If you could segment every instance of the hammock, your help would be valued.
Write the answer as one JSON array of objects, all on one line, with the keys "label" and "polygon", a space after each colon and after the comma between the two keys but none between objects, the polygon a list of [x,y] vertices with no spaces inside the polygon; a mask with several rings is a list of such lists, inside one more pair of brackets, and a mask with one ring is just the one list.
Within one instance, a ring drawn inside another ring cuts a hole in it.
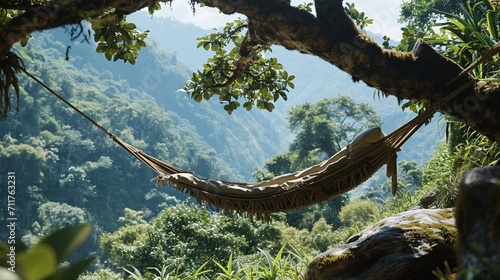
[{"label": "hammock", "polygon": [[192,196],[201,204],[227,212],[246,213],[259,219],[268,219],[271,213],[297,209],[326,201],[343,194],[351,190],[368,179],[384,165],[387,165],[387,176],[392,178],[392,193],[396,194],[397,186],[396,154],[404,143],[436,112],[441,105],[446,103],[472,85],[474,81],[469,81],[450,93],[434,106],[429,108],[390,134],[384,135],[380,128],[372,128],[362,134],[340,151],[325,161],[301,171],[279,176],[263,182],[253,183],[244,183],[202,178],[190,172],[171,165],[145,153],[123,141],[77,108],[24,69],[27,75],[107,134],[119,145],[158,174],[155,179],[158,186],[168,185]]}]

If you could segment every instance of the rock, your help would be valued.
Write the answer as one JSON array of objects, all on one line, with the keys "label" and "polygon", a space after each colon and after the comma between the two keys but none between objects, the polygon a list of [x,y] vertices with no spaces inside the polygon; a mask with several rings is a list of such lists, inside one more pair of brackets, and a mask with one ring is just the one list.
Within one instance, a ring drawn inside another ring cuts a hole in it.
[{"label": "rock", "polygon": [[312,280],[329,279],[437,279],[431,272],[437,268],[444,272],[445,262],[452,268],[456,266],[456,256],[454,247],[456,239],[456,232],[453,209],[418,209],[401,213],[382,220],[349,239],[347,244],[330,250],[317,256],[307,268],[306,279]]},{"label": "rock", "polygon": [[435,208],[433,205],[439,195],[439,191],[436,187],[428,192],[421,198],[417,204],[406,210],[410,210],[423,209]]},{"label": "rock", "polygon": [[466,175],[461,183],[456,204],[456,208],[457,228],[459,232],[457,242],[457,251],[459,263],[459,268],[458,279],[500,279],[500,167],[490,167],[488,168],[476,168]]}]

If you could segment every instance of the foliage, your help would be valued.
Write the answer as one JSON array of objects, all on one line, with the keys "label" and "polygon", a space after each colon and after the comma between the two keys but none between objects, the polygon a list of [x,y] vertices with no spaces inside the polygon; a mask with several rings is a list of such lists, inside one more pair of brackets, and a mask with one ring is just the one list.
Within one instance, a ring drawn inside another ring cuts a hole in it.
[{"label": "foliage", "polygon": [[241,274],[241,270],[237,270],[233,269],[233,254],[231,254],[227,262],[227,266],[225,266],[215,260],[212,261],[217,265],[217,266],[221,272],[217,273],[217,278],[222,279],[235,279]]},{"label": "foliage", "polygon": [[[418,33],[428,42],[436,45],[443,54],[465,67],[494,45],[499,39],[499,16],[497,7],[489,0],[473,1],[412,1],[402,6],[402,18],[409,22],[419,18],[444,19],[444,22],[435,23],[431,20],[420,20],[419,28],[427,31]],[[437,189],[438,195],[433,205],[440,207],[453,207],[457,193],[457,187],[464,173],[477,166],[489,166],[498,164],[498,145],[464,125],[456,123],[447,117],[448,145],[441,148],[429,162],[423,175],[424,190]],[[478,79],[497,79],[498,71],[498,57],[494,56],[491,60],[472,70],[471,74]],[[413,17],[408,14],[409,6],[418,11]],[[408,197],[405,203],[397,205],[407,205],[414,202],[414,200]],[[415,110],[414,104],[410,102],[406,105]],[[433,32],[435,28],[440,28],[440,34]],[[408,32],[404,38],[412,38]]]},{"label": "foliage", "polygon": [[143,211],[135,211],[129,208],[125,208],[124,211],[124,215],[123,217],[119,217],[118,221],[120,222],[124,225],[134,225],[145,224],[146,222],[143,218]]},{"label": "foliage", "polygon": [[373,109],[366,103],[358,103],[346,96],[335,98],[329,98],[321,100],[314,104],[308,103],[294,107],[287,113],[287,118],[291,131],[297,133],[290,147],[290,151],[294,152],[298,154],[299,159],[306,159],[311,153],[319,153],[321,159],[327,158],[339,151],[351,141],[352,141],[357,134],[369,128],[380,126],[382,122]]},{"label": "foliage", "polygon": [[283,246],[278,252],[274,258],[266,251],[259,248],[259,250],[262,254],[264,256],[265,262],[268,266],[264,265],[260,266],[261,270],[258,273],[259,277],[263,279],[270,280],[281,279],[285,278],[290,270],[290,264],[287,258],[283,258],[283,251],[285,247]]},{"label": "foliage", "polygon": [[476,167],[487,166],[498,166],[500,158],[500,148],[498,144],[479,134],[469,128],[465,127],[466,131],[464,134],[465,140],[450,151],[449,144],[443,145],[440,149],[428,163],[424,173],[423,179],[424,189],[438,188],[438,195],[433,205],[442,208],[454,206],[455,201],[458,191],[458,186],[463,175],[467,172]]},{"label": "foliage", "polygon": [[[387,48],[393,48],[397,50],[410,51],[418,39],[422,39],[435,46],[444,55],[464,67],[474,61],[483,53],[494,45],[499,40],[499,31],[498,11],[489,0],[468,1],[413,0],[402,4],[401,20],[408,23],[403,29],[403,37],[398,46],[389,47],[389,38],[385,36],[383,45]],[[482,79],[496,79],[498,71],[497,56],[471,71],[472,76]],[[419,112],[425,105],[419,102],[408,101],[402,105],[403,109],[408,108],[415,112]],[[436,24],[436,19],[444,19]]]},{"label": "foliage", "polygon": [[40,234],[45,236],[57,229],[66,227],[77,224],[82,224],[86,223],[90,220],[84,210],[78,207],[71,206],[65,203],[50,202],[46,202],[38,208],[39,218],[42,223],[40,231]]},{"label": "foliage", "polygon": [[[489,0],[480,0],[482,1],[468,2],[467,4],[459,3],[460,14],[459,15],[443,11],[435,10],[434,11],[446,18],[446,22],[433,24],[436,27],[440,27],[443,32],[447,32],[451,38],[432,40],[430,42],[443,45],[445,54],[463,66],[468,64],[474,61],[483,53],[494,45],[499,39],[499,12],[494,8]],[[476,78],[487,78],[498,71],[496,57],[471,72]]]},{"label": "foliage", "polygon": [[208,262],[205,262],[195,271],[193,273],[179,272],[177,268],[170,265],[164,265],[160,268],[156,267],[148,267],[146,272],[142,273],[139,269],[133,266],[132,265],[130,269],[122,268],[128,276],[127,279],[146,280],[167,280],[173,277],[176,279],[188,280],[201,279],[206,273],[211,271],[203,269]]},{"label": "foliage", "polygon": [[356,227],[358,230],[363,228],[365,226],[376,221],[381,218],[379,207],[376,203],[368,199],[358,200],[354,201],[343,207],[340,211],[339,215],[340,221],[350,228]]},{"label": "foliage", "polygon": [[246,21],[238,19],[226,24],[222,32],[216,31],[209,35],[199,38],[198,48],[202,47],[215,53],[203,66],[203,70],[195,72],[184,88],[191,98],[198,102],[209,99],[218,94],[219,103],[225,104],[224,109],[230,114],[240,106],[239,98],[244,99],[243,107],[250,111],[255,106],[260,109],[274,110],[274,102],[281,98],[287,101],[288,88],[294,88],[293,80],[294,76],[289,74],[275,58],[266,58],[264,54],[271,51],[270,47],[262,46],[243,51],[247,43],[244,36],[240,35],[247,27]]},{"label": "foliage", "polygon": [[101,269],[91,272],[88,271],[82,274],[78,279],[79,280],[121,280],[123,279],[123,275],[115,272],[108,268],[104,269]]},{"label": "foliage", "polygon": [[401,5],[399,22],[425,29],[425,27],[443,18],[441,14],[437,14],[432,10],[440,10],[459,15],[459,5],[465,3],[465,0],[456,0],[452,1],[444,0],[405,0]]},{"label": "foliage", "polygon": [[107,60],[113,59],[113,61],[122,60],[134,65],[139,51],[142,47],[146,47],[145,39],[149,31],[140,32],[136,30],[136,24],[124,21],[126,20],[106,22],[101,22],[98,20],[92,20],[92,28],[94,31],[94,39],[97,44],[96,52],[104,54]]},{"label": "foliage", "polygon": [[310,13],[312,13],[313,9],[312,8],[314,4],[311,2],[303,2],[305,3],[298,4],[297,7],[298,8],[302,10],[304,10]]},{"label": "foliage", "polygon": [[327,224],[327,221],[323,218],[321,218],[315,222],[305,242],[309,247],[315,250],[315,252],[323,252],[327,250],[334,245],[335,234],[332,230],[331,225]]},{"label": "foliage", "polygon": [[[59,104],[38,85],[19,75],[20,97],[27,109],[23,110],[1,123],[4,134],[0,137],[0,180],[6,180],[7,171],[16,171],[18,187],[16,195],[16,206],[24,212],[18,218],[18,235],[29,245],[60,226],[88,222],[94,224],[94,230],[87,242],[77,249],[75,258],[97,252],[99,247],[99,234],[103,231],[115,231],[119,226],[118,218],[123,214],[123,208],[143,211],[142,217],[133,222],[146,221],[167,206],[175,204],[186,196],[170,188],[156,189],[150,179],[155,175],[110,140],[108,136],[93,128],[85,120],[64,106]],[[160,108],[153,97],[133,88],[132,84],[118,78],[118,76],[127,77],[127,69],[117,70],[112,67],[103,67],[104,59],[93,52],[87,53],[74,46],[70,61],[63,60],[65,46],[60,42],[63,35],[63,30],[38,34],[25,48],[19,51],[30,71],[96,120],[150,154],[181,167],[209,176],[241,179],[222,158],[213,158],[214,151],[196,131],[195,127],[172,111],[166,112]],[[174,85],[162,86],[163,91],[180,87],[186,77],[172,75],[177,79],[166,79]],[[169,61],[168,56],[163,58],[163,62],[173,68],[165,71],[165,76],[177,66],[180,74],[184,68]],[[0,205],[0,210],[4,211],[7,205]],[[5,237],[5,232],[0,230],[0,237]],[[133,67],[143,67],[140,62]],[[179,107],[178,111],[188,111]]]},{"label": "foliage", "polygon": [[[417,17],[424,15],[444,19],[444,22],[434,23],[430,21],[422,21],[418,29],[410,23],[408,28],[403,28],[403,41],[398,47],[405,46],[404,41],[412,40],[416,37],[423,38],[428,42],[435,45],[445,55],[464,67],[476,60],[481,54],[488,50],[499,41],[499,14],[497,2],[486,0],[477,1],[412,1],[402,6],[402,17],[411,22],[409,14],[403,15],[408,7],[419,10]],[[489,165],[489,161],[495,162],[495,145],[476,133],[471,133],[468,128],[455,123],[448,119],[449,146],[452,150],[456,147],[467,150],[455,155],[464,154],[468,156],[475,148],[476,143],[484,148],[477,149],[480,151],[485,149],[491,152],[490,157],[485,157],[471,165]],[[498,56],[494,57],[472,70],[470,74],[479,79],[497,79],[499,70],[498,65]],[[467,168],[462,168],[460,172],[452,172],[453,176],[447,178],[454,178],[448,183],[439,185],[446,186],[453,185],[457,179]],[[407,107],[417,112],[422,106],[411,101],[403,104],[403,108]],[[455,192],[451,190],[450,197],[454,198]],[[440,29],[440,34],[434,32],[436,28]],[[491,150],[484,146],[493,145]],[[453,199],[441,205],[448,205]],[[474,157],[470,157],[471,161],[475,161]]]},{"label": "foliage", "polygon": [[[20,178],[30,178],[31,182],[22,194],[30,203],[27,217],[22,222],[27,228],[34,223],[41,232],[51,232],[57,223],[78,222],[96,219],[97,223],[112,231],[120,221],[123,225],[118,231],[104,235],[102,244],[112,263],[125,269],[131,276],[139,279],[176,277],[186,279],[213,276],[218,270],[220,279],[260,277],[266,279],[299,278],[297,271],[308,262],[296,254],[277,247],[290,240],[302,251],[313,252],[322,251],[344,240],[351,233],[380,215],[375,203],[363,201],[366,205],[347,204],[348,197],[287,214],[288,221],[302,230],[284,225],[266,225],[235,217],[212,215],[207,211],[190,206],[169,207],[149,223],[145,220],[178,201],[155,189],[144,195],[142,187],[150,175],[135,162],[127,158],[79,119],[63,108],[52,108],[50,99],[40,94],[38,85],[22,83],[19,93],[33,110],[19,114],[23,122],[14,120],[11,132],[0,141],[1,160],[15,158],[16,170],[23,170]],[[208,177],[230,171],[214,159],[213,153],[201,139],[187,130],[196,130],[179,119],[175,112],[188,111],[183,107],[164,115],[156,105],[164,92],[156,93],[156,100],[137,90],[133,90],[123,81],[112,80],[113,74],[88,65],[84,59],[75,57],[83,70],[54,61],[52,70],[69,73],[63,77],[54,76],[45,66],[47,60],[53,60],[46,50],[26,47],[27,61],[49,85],[63,89],[63,93],[101,122],[116,129],[117,134],[138,147]],[[264,46],[245,56],[236,50],[245,44],[241,33],[247,26],[240,20],[227,25],[224,30],[202,38],[198,47],[215,51],[215,56],[192,79],[185,89],[195,101],[211,98],[216,93],[229,114],[239,106],[238,98],[245,100],[243,107],[249,110],[254,106],[271,111],[279,97],[285,100],[289,88],[293,88],[293,75],[289,75],[275,59],[264,57],[269,48]],[[349,122],[343,138],[335,134],[343,130],[331,123],[348,118],[339,108],[330,109],[329,101],[322,101],[289,117],[297,137],[287,153],[278,155],[266,164],[267,169],[256,173],[262,180],[276,174],[287,173],[318,162],[339,150],[361,129],[359,119]],[[424,177],[429,187],[446,174],[452,174],[451,178],[458,178],[456,171],[476,165],[498,164],[499,147],[475,133],[470,133],[449,157],[437,158],[428,168]],[[481,16],[486,0],[463,11],[465,20],[447,15],[452,24],[440,25],[458,41],[464,34],[480,43],[476,44],[458,43],[465,64],[494,38],[496,11],[486,8],[486,21]],[[135,31],[135,26],[122,20],[94,24],[98,52],[104,52],[107,59],[122,59],[133,64],[146,34]],[[416,164],[405,162],[399,167],[406,176],[399,176],[402,187],[396,199],[386,202],[384,213],[403,210],[415,203],[422,191],[418,189],[422,175]],[[404,28],[404,40],[397,49],[410,50],[417,38],[431,38],[451,54],[453,50],[445,41],[447,35],[433,33],[414,24]],[[348,4],[346,10],[362,29],[372,21],[355,9],[354,4]],[[349,103],[349,98],[338,98],[336,106],[355,108],[360,104]],[[368,107],[351,111],[352,116],[372,116]],[[258,266],[250,261],[245,268],[241,263],[246,259],[244,255],[259,256]],[[453,196],[446,192],[446,200],[438,202],[440,206],[450,205]],[[239,63],[248,58],[251,66],[241,68]],[[351,228],[339,227],[340,222],[351,224],[360,220]],[[490,32],[490,38],[483,39],[477,32]],[[200,88],[202,83],[213,87],[211,92]],[[196,86],[195,81],[200,84],[199,93],[189,88]],[[312,12],[311,5],[305,4],[302,9]],[[486,72],[497,71],[492,63]],[[232,79],[236,87],[227,86]],[[114,156],[102,156],[103,151]],[[344,218],[336,217],[340,210]],[[409,104],[416,111],[420,107]],[[113,275],[107,271],[100,275]],[[220,260],[228,260],[225,266]],[[114,33],[105,33],[112,28]]]},{"label": "foliage", "polygon": [[[45,279],[49,280],[64,279],[77,279],[91,263],[93,258],[84,259],[66,267],[59,267],[59,264],[63,262],[68,256],[73,251],[86,239],[92,229],[88,223],[76,226],[68,227],[55,231],[42,239],[31,248],[26,247],[19,239],[11,239],[7,242],[0,244],[2,264],[0,268],[0,274],[2,278],[12,280],[17,279],[30,280]],[[15,270],[15,274],[11,273]]]},{"label": "foliage", "polygon": [[[245,279],[287,279],[294,280],[303,279],[305,273],[306,265],[310,262],[310,258],[299,253],[292,247],[286,250],[289,246],[284,245],[276,252],[274,256],[265,250],[259,249],[258,252],[247,256],[241,256],[235,259],[232,253],[226,262],[213,261],[216,265],[212,270],[205,269],[208,262],[202,264],[195,271],[190,273],[172,269],[171,265],[165,264],[160,267],[150,267],[144,272],[133,266],[124,269],[129,276],[127,279],[161,280],[174,279],[193,280],[196,279],[210,279],[225,280],[230,279],[234,280]],[[89,278],[89,280],[93,280],[95,278]]]},{"label": "foliage", "polygon": [[[274,252],[280,241],[280,230],[272,224],[265,224],[258,222],[252,222],[241,217],[211,214],[206,210],[186,204],[181,204],[177,206],[168,207],[147,224],[127,224],[114,233],[105,233],[102,238],[102,248],[104,253],[109,256],[109,260],[113,265],[125,267],[130,264],[141,271],[150,266],[158,267],[167,263],[176,264],[174,267],[178,273],[190,273],[207,261],[227,259],[231,255],[249,254],[259,247]],[[215,269],[215,264],[209,263],[206,268]]]},{"label": "foliage", "polygon": [[281,234],[281,239],[280,244],[287,244],[302,255],[306,256],[310,256],[314,254],[315,250],[311,247],[309,242],[310,238],[310,231],[304,228],[302,229],[298,229],[295,227],[291,226],[283,222],[278,224]]},{"label": "foliage", "polygon": [[465,142],[455,147],[456,165],[459,170],[469,170],[475,167],[488,166],[496,166],[500,165],[500,147],[499,143],[493,141],[473,130],[468,127],[465,136]]},{"label": "foliage", "polygon": [[368,18],[365,14],[366,13],[357,10],[354,3],[347,3],[346,1],[346,7],[345,5],[344,10],[346,13],[348,15],[354,20],[357,26],[362,29],[373,23],[373,19]]},{"label": "foliage", "polygon": [[[104,15],[97,17],[88,17],[87,20],[91,22],[90,27],[88,22],[64,26],[71,40],[75,40],[81,38],[88,42],[92,32],[97,45],[96,52],[105,54],[106,59],[115,61],[120,60],[134,64],[141,48],[146,46],[145,39],[149,31],[139,32],[134,23],[128,23],[122,13],[108,11]],[[9,52],[0,64],[0,107],[1,119],[5,119],[11,107],[9,92],[11,85],[15,91],[17,98],[17,106],[16,110],[19,110],[19,101],[20,97],[19,92],[20,87],[17,75],[24,67],[22,59],[15,53]],[[8,3],[12,8],[4,9],[0,9],[0,26],[5,26],[13,19],[20,15],[28,7],[32,5],[32,8],[35,12],[37,8],[46,6],[43,0],[32,3]],[[160,8],[159,1],[153,1],[148,10],[152,13]],[[28,35],[18,42],[23,48],[28,44],[32,36]],[[41,14],[36,14],[41,20],[45,20],[46,12],[42,10]],[[66,59],[69,60],[69,52],[72,46],[67,46],[66,51]],[[20,9],[16,9],[17,4],[21,5]],[[69,9],[73,9],[76,7],[65,7]],[[66,5],[62,2],[57,4]]]}]

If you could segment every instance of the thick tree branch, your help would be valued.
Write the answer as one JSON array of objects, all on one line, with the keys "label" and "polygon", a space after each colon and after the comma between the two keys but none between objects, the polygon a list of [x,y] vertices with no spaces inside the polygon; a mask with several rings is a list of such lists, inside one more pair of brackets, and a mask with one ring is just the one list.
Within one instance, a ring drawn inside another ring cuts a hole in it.
[{"label": "thick tree branch", "polygon": [[47,2],[48,4],[34,9],[28,10],[12,20],[6,25],[0,28],[0,37],[4,41],[0,45],[0,61],[2,61],[10,50],[13,44],[37,31],[45,30],[70,24],[78,23],[85,19],[102,16],[111,11],[122,14],[128,14],[139,10],[152,4],[152,0],[125,1],[127,0],[92,0],[88,1],[82,0],[77,1],[66,1],[65,5],[59,4],[64,1]]},{"label": "thick tree branch", "polygon": [[[358,30],[347,15],[343,11],[340,0],[316,0],[317,17],[304,11],[290,6],[286,1],[272,0],[261,1],[249,0],[205,0],[206,5],[218,8],[225,13],[241,13],[247,16],[254,30],[256,40],[263,44],[278,44],[290,49],[318,56],[353,76],[354,80],[361,80],[370,86],[400,98],[434,103],[471,78],[466,76],[452,84],[448,84],[462,69],[452,61],[440,55],[425,43],[419,43],[411,54],[383,49],[370,38]],[[457,118],[491,138],[500,141],[500,93],[497,84],[478,83],[450,103],[442,106],[441,111]]]}]

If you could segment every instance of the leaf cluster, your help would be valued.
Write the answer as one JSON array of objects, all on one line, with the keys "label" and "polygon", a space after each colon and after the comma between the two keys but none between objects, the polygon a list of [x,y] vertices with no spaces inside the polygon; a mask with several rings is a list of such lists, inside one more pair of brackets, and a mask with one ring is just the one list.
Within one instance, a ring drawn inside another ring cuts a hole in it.
[{"label": "leaf cluster", "polygon": [[354,20],[356,24],[360,29],[364,29],[366,27],[371,24],[373,24],[373,19],[368,18],[365,14],[364,12],[357,10],[354,3],[350,3],[346,2],[346,7],[345,5],[344,10],[346,13],[348,15]]},{"label": "leaf cluster", "polygon": [[[241,105],[249,111],[255,106],[260,109],[274,110],[274,102],[281,98],[287,100],[287,93],[290,88],[294,88],[293,80],[295,76],[289,74],[275,58],[266,58],[264,53],[272,51],[269,47],[259,46],[254,47],[249,54],[241,55],[241,49],[246,36],[240,34],[247,29],[246,21],[239,19],[226,24],[222,31],[216,31],[209,35],[199,38],[198,48],[202,47],[215,53],[203,66],[203,69],[194,73],[183,89],[188,95],[196,101],[208,100],[217,95],[219,102],[224,105],[224,109],[230,114]],[[244,100],[243,104],[239,103],[242,98]]]},{"label": "leaf cluster", "polygon": [[112,61],[122,60],[131,64],[135,64],[138,53],[141,48],[146,46],[145,38],[146,38],[149,31],[148,30],[141,32],[137,31],[135,23],[130,23],[124,20],[119,21],[101,22],[98,20],[92,21],[92,28],[95,32],[94,35],[94,39],[97,44],[96,51],[99,53],[104,53],[107,60],[114,60]]},{"label": "leaf cluster", "polygon": [[[444,46],[444,53],[451,58],[464,67],[473,62],[498,42],[500,38],[499,29],[499,12],[497,7],[492,5],[492,1],[486,0],[482,0],[474,4],[460,5],[461,16],[441,11],[435,11],[443,15],[448,21],[433,25],[440,28],[443,33],[449,34],[450,38],[430,41],[439,45]],[[470,71],[470,74],[479,79],[494,79],[498,78],[498,55],[493,57]]]}]

